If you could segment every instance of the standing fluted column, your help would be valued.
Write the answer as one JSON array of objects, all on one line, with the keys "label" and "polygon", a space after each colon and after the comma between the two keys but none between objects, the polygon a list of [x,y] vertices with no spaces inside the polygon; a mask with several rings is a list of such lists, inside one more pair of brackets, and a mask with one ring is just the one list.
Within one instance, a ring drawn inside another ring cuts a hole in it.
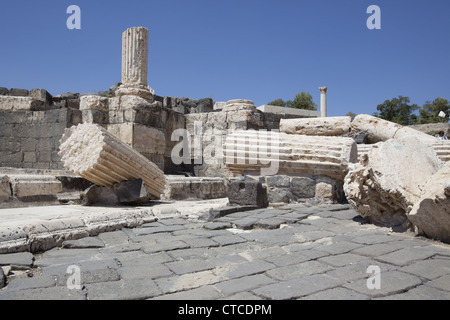
[{"label": "standing fluted column", "polygon": [[321,117],[327,117],[327,97],[326,95],[327,91],[327,87],[320,87],[319,89],[321,93],[321,106],[320,104]]},{"label": "standing fluted column", "polygon": [[123,33],[122,40],[122,85],[117,89],[116,94],[119,95],[136,95],[149,100],[153,99],[153,96],[148,85],[147,79],[148,73],[148,48],[149,30],[143,27],[134,27],[128,29]]}]

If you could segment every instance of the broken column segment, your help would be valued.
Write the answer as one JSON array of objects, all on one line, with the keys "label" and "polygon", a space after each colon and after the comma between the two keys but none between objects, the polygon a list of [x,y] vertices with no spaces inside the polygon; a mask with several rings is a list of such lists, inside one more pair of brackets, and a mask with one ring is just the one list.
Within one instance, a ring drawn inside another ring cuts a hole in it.
[{"label": "broken column segment", "polygon": [[153,100],[153,95],[147,83],[148,69],[148,46],[149,30],[143,27],[134,27],[126,30],[122,36],[122,84],[116,91],[116,95],[136,95],[148,100]]},{"label": "broken column segment", "polygon": [[351,117],[346,116],[342,117],[332,117],[310,118],[286,119],[280,119],[280,132],[291,134],[295,134],[315,136],[337,136],[345,134],[350,132],[351,128]]},{"label": "broken column segment", "polygon": [[425,133],[419,131],[408,127],[405,127],[396,123],[365,114],[362,114],[355,117],[351,124],[352,130],[364,132],[367,136],[367,143],[375,143],[388,140],[389,139],[407,137],[413,136],[416,137],[426,144],[433,144],[439,141],[438,139]]},{"label": "broken column segment", "polygon": [[359,163],[352,165],[345,179],[344,190],[348,201],[360,215],[375,224],[390,227],[396,227],[401,226],[406,228],[410,226],[407,215],[411,208],[419,199],[424,185],[432,175],[436,173],[443,165],[436,155],[434,149],[416,137],[412,136],[399,139],[392,139],[376,145],[366,154],[362,155]]},{"label": "broken column segment", "polygon": [[166,185],[166,179],[163,172],[158,167],[132,148],[98,125],[85,123],[67,129],[62,137],[59,155],[61,156],[65,167],[69,170],[94,183],[100,186],[111,186],[120,182],[141,178],[143,181],[152,199],[159,199],[160,195],[164,193]]},{"label": "broken column segment", "polygon": [[421,234],[433,239],[437,239],[450,244],[450,166],[445,166],[433,175],[429,177],[427,183],[424,185],[422,193],[419,200],[414,205],[409,213],[407,213],[408,218],[414,225],[416,233]]},{"label": "broken column segment", "polygon": [[245,131],[239,130],[229,134],[224,145],[225,164],[233,173],[242,174],[269,175],[281,174],[294,175],[314,175],[330,177],[342,181],[348,170],[348,164],[357,162],[357,146],[353,139],[337,137],[324,137],[300,135],[289,135],[284,133],[249,130]]}]

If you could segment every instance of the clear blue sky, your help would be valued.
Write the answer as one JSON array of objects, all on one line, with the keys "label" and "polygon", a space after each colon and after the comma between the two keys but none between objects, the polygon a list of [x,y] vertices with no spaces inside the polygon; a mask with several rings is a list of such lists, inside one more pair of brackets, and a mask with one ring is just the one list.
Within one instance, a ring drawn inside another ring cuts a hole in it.
[{"label": "clear blue sky", "polygon": [[[189,97],[195,99],[210,97],[219,102],[240,98],[253,100],[257,106],[278,98],[293,99],[296,93],[303,91],[311,93],[315,102],[320,105],[320,86],[328,86],[328,116],[344,115],[350,111],[359,114],[376,112],[376,105],[400,95],[410,97],[412,102],[420,105],[437,97],[443,97],[450,100],[450,0],[226,0],[126,0],[58,0],[32,1],[2,1],[0,15],[1,42],[0,51],[0,86],[11,88],[44,88],[54,95],[69,91],[85,93],[106,90],[121,79],[121,33],[129,27],[144,26],[150,30],[149,55],[149,85],[161,96]],[[81,7],[81,30],[70,30],[66,28],[67,7],[73,4]],[[381,8],[381,30],[369,30],[366,25],[368,6],[373,4]]]}]

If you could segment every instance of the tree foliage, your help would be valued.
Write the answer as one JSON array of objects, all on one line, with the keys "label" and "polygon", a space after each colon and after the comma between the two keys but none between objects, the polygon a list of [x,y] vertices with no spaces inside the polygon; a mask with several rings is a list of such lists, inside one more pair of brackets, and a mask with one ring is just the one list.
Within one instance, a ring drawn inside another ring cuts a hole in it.
[{"label": "tree foliage", "polygon": [[378,105],[377,108],[378,112],[374,113],[374,116],[403,125],[410,125],[418,122],[418,116],[413,112],[419,110],[419,106],[415,104],[410,104],[410,99],[407,97],[399,96],[398,98],[394,98],[391,100],[387,100],[383,103]]},{"label": "tree foliage", "polygon": [[[448,116],[450,113],[450,104],[448,100],[439,97],[432,101],[428,101],[421,107],[415,104],[410,104],[410,98],[400,96],[391,100],[386,100],[383,104],[379,104],[377,107],[378,112],[374,113],[374,116],[403,125],[422,124],[431,123],[448,122]],[[438,115],[442,112],[446,113],[446,118],[443,118]]]},{"label": "tree foliage", "polygon": [[420,116],[419,119],[420,123],[436,123],[444,121],[446,122],[449,120],[438,116],[441,111],[442,111],[448,115],[450,112],[450,103],[445,99],[439,97],[432,101],[427,101],[422,107],[419,112]]},{"label": "tree foliage", "polygon": [[280,98],[268,103],[270,105],[300,109],[311,110],[317,110],[317,104],[315,103],[314,102],[311,94],[305,92],[301,92],[301,93],[296,94],[294,100],[290,100],[286,101]]}]

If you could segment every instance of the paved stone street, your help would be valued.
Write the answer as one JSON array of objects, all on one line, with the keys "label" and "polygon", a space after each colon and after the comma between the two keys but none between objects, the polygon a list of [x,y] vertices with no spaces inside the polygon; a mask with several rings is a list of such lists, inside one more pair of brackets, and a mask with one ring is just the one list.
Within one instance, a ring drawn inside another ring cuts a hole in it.
[{"label": "paved stone street", "polygon": [[[126,228],[76,240],[65,241],[61,248],[54,248],[43,253],[34,254],[25,252],[0,255],[0,282],[7,280],[6,285],[0,292],[0,299],[178,299],[188,300],[261,299],[450,299],[450,245],[415,236],[411,233],[395,233],[387,229],[365,223],[349,205],[309,206],[292,204],[280,207],[232,213],[209,221],[173,215],[133,228]],[[81,281],[81,287],[76,289],[77,279]]]}]

